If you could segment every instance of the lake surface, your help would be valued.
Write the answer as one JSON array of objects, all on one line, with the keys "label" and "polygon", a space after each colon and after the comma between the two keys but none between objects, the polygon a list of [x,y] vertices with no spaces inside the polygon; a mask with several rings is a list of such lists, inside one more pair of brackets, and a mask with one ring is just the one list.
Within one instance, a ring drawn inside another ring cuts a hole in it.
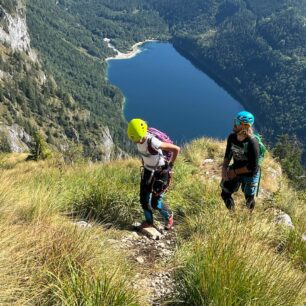
[{"label": "lake surface", "polygon": [[130,59],[118,60],[109,60],[108,81],[120,88],[126,98],[124,113],[125,117],[128,121],[133,118],[141,118],[147,121],[149,125],[157,128],[165,132],[176,142],[180,144],[202,136],[224,139],[231,132],[235,114],[244,108],[222,88],[203,72],[198,69],[188,60],[178,53],[170,43],[148,42],[141,46],[142,52]]}]

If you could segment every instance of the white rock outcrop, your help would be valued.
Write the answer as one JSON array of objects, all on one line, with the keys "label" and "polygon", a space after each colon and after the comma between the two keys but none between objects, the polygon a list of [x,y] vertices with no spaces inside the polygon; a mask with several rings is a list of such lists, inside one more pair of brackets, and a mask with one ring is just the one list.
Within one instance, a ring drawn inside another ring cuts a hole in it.
[{"label": "white rock outcrop", "polygon": [[5,141],[7,143],[8,149],[12,152],[20,153],[29,151],[29,147],[32,141],[32,139],[29,134],[27,134],[23,128],[16,124],[11,125],[13,126],[1,125],[0,126],[0,135],[1,141]]},{"label": "white rock outcrop", "polygon": [[284,212],[280,212],[275,216],[275,220],[276,224],[280,224],[290,229],[294,229],[294,226],[292,220],[290,216]]},{"label": "white rock outcrop", "polygon": [[75,223],[76,226],[80,228],[91,228],[92,226],[91,224],[85,221],[79,221]]},{"label": "white rock outcrop", "polygon": [[106,126],[105,128],[104,126],[104,130],[102,133],[100,138],[101,140],[101,145],[103,146],[104,156],[104,160],[107,161],[111,160],[112,155],[114,151],[114,147],[115,147],[109,128]]},{"label": "white rock outcrop", "polygon": [[4,8],[0,4],[0,12],[1,20],[5,23],[5,27],[0,27],[0,42],[4,42],[9,44],[12,49],[26,52],[28,54],[32,61],[36,61],[37,57],[36,53],[31,49],[30,42],[30,38],[26,22],[26,17],[22,15],[22,9],[15,8],[17,12],[15,16],[8,14]]}]

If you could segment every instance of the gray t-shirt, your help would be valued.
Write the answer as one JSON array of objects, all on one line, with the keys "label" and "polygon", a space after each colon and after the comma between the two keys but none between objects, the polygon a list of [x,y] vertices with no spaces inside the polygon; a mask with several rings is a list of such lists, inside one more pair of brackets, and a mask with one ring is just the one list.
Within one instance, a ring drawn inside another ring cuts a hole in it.
[{"label": "gray t-shirt", "polygon": [[[163,143],[159,139],[152,135],[148,133],[146,139],[143,144],[137,143],[137,148],[143,159],[144,165],[144,167],[150,170],[152,170],[158,167],[165,165],[165,162],[162,151],[159,146]],[[150,154],[148,150],[148,139],[150,139],[151,137],[151,147],[159,153],[155,155]]]}]

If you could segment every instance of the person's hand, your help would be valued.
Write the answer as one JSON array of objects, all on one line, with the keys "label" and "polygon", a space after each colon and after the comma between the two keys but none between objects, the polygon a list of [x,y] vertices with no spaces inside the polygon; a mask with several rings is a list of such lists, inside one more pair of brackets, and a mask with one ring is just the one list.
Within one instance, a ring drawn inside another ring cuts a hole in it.
[{"label": "person's hand", "polygon": [[234,169],[229,169],[227,172],[227,176],[229,180],[230,180],[234,179],[237,175]]}]

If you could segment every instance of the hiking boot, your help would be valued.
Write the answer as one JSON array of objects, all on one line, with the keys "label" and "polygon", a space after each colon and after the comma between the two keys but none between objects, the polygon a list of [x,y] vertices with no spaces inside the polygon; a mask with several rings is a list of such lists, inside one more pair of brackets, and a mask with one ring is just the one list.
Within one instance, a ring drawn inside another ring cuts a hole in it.
[{"label": "hiking boot", "polygon": [[171,230],[173,226],[173,216],[172,214],[166,222],[165,225],[165,229],[167,230]]}]

